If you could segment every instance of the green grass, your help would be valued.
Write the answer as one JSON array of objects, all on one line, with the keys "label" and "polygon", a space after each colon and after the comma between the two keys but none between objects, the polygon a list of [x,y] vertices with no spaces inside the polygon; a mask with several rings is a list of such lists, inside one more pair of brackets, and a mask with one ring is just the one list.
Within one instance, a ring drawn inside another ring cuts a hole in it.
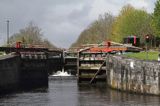
[{"label": "green grass", "polygon": [[[146,60],[146,52],[141,52],[137,53],[129,53],[124,55],[130,58],[134,58],[144,60]],[[148,60],[157,60],[158,58],[158,56],[159,52],[155,51],[149,51],[148,54]]]}]

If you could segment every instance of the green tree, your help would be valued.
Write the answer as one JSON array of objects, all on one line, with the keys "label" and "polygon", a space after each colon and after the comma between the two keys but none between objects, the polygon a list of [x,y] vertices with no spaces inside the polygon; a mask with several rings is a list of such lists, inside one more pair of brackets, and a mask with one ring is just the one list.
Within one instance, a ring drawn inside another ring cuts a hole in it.
[{"label": "green tree", "polygon": [[155,3],[155,6],[153,16],[153,26],[155,30],[154,29],[155,35],[160,36],[160,0],[156,0],[158,1]]},{"label": "green tree", "polygon": [[73,43],[71,47],[76,46],[80,46],[82,44],[100,43],[103,41],[107,40],[111,34],[113,22],[114,22],[114,18],[111,14],[107,13],[103,14],[105,15],[100,15],[98,19],[98,20],[95,21],[89,25],[89,27],[82,32],[79,37],[75,43]]},{"label": "green tree", "polygon": [[131,35],[135,35],[139,37],[140,37],[141,41],[144,42],[144,36],[147,34],[153,34],[153,29],[151,24],[152,18],[153,17],[144,10],[140,9],[136,9],[130,5],[127,5],[123,7],[120,13],[116,19],[115,18],[115,23],[113,25],[112,35],[110,37],[111,40],[118,42],[122,42],[124,37],[131,36]]}]

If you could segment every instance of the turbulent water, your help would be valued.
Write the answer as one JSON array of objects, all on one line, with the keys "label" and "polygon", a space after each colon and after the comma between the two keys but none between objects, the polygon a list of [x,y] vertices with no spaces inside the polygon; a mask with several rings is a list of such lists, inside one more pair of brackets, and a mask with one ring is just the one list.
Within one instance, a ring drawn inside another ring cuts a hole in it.
[{"label": "turbulent water", "polygon": [[116,91],[117,90],[112,90],[104,86],[99,86],[77,85],[76,79],[72,77],[66,78],[56,78],[52,76],[52,77],[49,78],[49,87],[47,88],[40,88],[35,90],[20,92],[15,93],[6,95],[1,95],[0,100],[0,106],[160,106],[160,97],[154,96],[145,96],[133,94],[129,94]]},{"label": "turbulent water", "polygon": [[63,70],[62,71],[58,71],[54,74],[50,76],[71,76],[73,75],[69,74]]}]

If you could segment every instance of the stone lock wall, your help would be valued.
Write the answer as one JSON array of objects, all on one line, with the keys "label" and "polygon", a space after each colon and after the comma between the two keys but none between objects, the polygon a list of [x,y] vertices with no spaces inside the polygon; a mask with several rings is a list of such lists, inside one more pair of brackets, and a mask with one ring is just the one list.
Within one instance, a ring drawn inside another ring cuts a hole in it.
[{"label": "stone lock wall", "polygon": [[145,61],[133,59],[128,58],[114,55],[109,55],[106,60],[107,70],[106,72],[107,76],[107,82],[109,86],[115,89],[117,89],[130,92],[140,93],[145,94],[149,94],[160,95],[160,62],[156,61]]}]

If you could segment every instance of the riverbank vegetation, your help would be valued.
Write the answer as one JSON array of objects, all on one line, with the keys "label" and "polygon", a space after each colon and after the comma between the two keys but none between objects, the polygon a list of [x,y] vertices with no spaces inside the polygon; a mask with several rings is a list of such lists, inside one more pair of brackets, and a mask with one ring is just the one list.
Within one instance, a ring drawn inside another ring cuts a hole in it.
[{"label": "riverbank vegetation", "polygon": [[[147,56],[147,52],[139,52],[139,53],[128,53],[128,54],[125,54],[125,56],[129,57],[129,58],[135,58],[136,59],[146,60],[147,59],[147,60],[158,60],[158,54],[160,53],[158,51],[148,51],[148,56]],[[148,57],[148,58],[147,57]]]},{"label": "riverbank vegetation", "polygon": [[79,37],[75,43],[73,43],[71,47],[74,47],[79,46],[83,44],[96,43],[100,43],[103,41],[107,40],[111,40],[116,42],[123,43],[123,38],[128,36],[132,36],[134,35],[140,38],[141,43],[141,47],[145,45],[145,36],[148,35],[150,36],[150,40],[149,45],[151,47],[155,46],[153,47],[159,46],[160,42],[160,12],[159,14],[160,8],[160,0],[157,0],[156,5],[155,3],[154,13],[146,13],[148,12],[144,9],[137,9],[130,5],[129,4],[124,6],[121,10],[118,16],[113,16],[113,15],[109,13],[105,13],[104,15],[100,15],[99,18],[92,23],[83,31],[81,33],[79,36]]}]

